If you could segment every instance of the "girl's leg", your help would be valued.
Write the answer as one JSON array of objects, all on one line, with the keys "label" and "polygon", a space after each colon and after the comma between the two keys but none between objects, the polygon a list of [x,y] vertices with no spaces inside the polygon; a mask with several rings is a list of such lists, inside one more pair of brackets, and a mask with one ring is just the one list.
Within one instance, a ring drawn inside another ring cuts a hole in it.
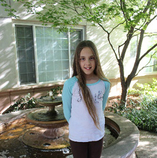
[{"label": "girl's leg", "polygon": [[[75,142],[70,140],[70,143],[72,151],[74,158],[88,158],[88,143],[84,142],[86,143],[82,142]],[[95,156],[94,158],[96,158]]]},{"label": "girl's leg", "polygon": [[101,140],[92,142],[89,143],[89,158],[100,158],[101,156],[103,145],[103,137]]}]

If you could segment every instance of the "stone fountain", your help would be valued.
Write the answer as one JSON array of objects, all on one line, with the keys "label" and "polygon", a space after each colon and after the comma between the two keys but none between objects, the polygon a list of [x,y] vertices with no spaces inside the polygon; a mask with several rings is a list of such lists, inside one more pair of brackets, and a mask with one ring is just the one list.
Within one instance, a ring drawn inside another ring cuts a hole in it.
[{"label": "stone fountain", "polygon": [[50,96],[45,96],[47,97],[41,97],[43,98],[36,100],[38,101],[36,102],[46,108],[43,108],[32,111],[26,115],[26,119],[28,123],[35,125],[35,127],[25,133],[22,140],[25,144],[34,148],[43,149],[58,149],[65,148],[69,146],[68,135],[68,127],[64,125],[67,125],[67,122],[64,117],[62,106],[62,98],[63,97],[59,96],[56,97],[52,100]]},{"label": "stone fountain", "polygon": [[[0,156],[6,158],[12,156],[23,158],[47,158],[51,157],[56,158],[68,158],[72,157],[70,147],[68,136],[68,126],[63,114],[62,103],[61,95],[60,97],[57,97],[53,100],[49,97],[38,99],[38,104],[42,105],[44,108],[29,109],[2,115],[0,117]],[[139,138],[139,132],[136,126],[130,121],[126,119],[115,114],[109,112],[105,112],[106,120],[106,125],[111,132],[111,136],[115,138],[115,139],[106,144],[109,135],[106,133],[104,140],[104,145],[101,157],[104,158],[134,158],[136,148],[138,144]]]},{"label": "stone fountain", "polygon": [[[30,143],[28,146],[25,146],[22,140],[25,133],[35,128],[39,128],[40,129],[42,127],[34,127],[37,125],[33,125],[29,124],[26,120],[26,116],[33,110],[31,109],[27,109],[29,110],[23,110],[6,114],[2,115],[0,115],[0,155],[4,158],[12,157],[25,158],[51,158],[49,157],[58,158],[70,158],[72,157],[71,153],[69,149],[67,150],[63,148],[62,147],[60,143],[61,148],[57,150],[39,150],[41,149],[36,150],[36,148],[32,147],[29,148]],[[110,128],[113,133],[117,133],[118,137],[109,144],[107,146],[103,147],[103,149],[101,157],[104,158],[135,158],[135,151],[138,144],[139,138],[139,131],[135,125],[130,121],[116,114],[111,113],[109,112],[105,112],[106,120],[106,125]],[[44,137],[47,141],[50,140],[52,141],[48,142],[48,146],[49,148],[49,143],[56,142],[54,141],[58,139],[49,139],[45,137]],[[63,140],[63,136],[59,138],[61,139],[62,138]],[[106,132],[106,136],[108,137],[107,134]],[[44,128],[42,132],[45,130]],[[64,136],[66,135],[65,133]],[[105,142],[106,144],[106,139]]]}]

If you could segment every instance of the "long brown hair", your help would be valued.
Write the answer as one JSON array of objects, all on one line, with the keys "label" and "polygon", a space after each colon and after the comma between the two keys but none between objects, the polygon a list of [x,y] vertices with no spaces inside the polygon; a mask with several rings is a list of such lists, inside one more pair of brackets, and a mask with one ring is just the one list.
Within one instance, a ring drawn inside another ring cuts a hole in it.
[{"label": "long brown hair", "polygon": [[94,105],[93,100],[91,96],[90,91],[86,84],[86,81],[84,73],[80,67],[80,63],[79,65],[80,59],[80,54],[83,48],[88,47],[91,49],[95,58],[95,67],[94,74],[98,76],[100,79],[108,81],[103,72],[100,63],[100,61],[97,49],[95,45],[92,41],[86,40],[81,42],[80,42],[77,47],[75,52],[73,66],[73,75],[71,76],[77,76],[78,78],[78,80],[79,86],[82,92],[83,98],[84,100],[89,113],[93,120],[97,128],[99,128],[99,121],[98,116],[96,112],[96,109]]}]

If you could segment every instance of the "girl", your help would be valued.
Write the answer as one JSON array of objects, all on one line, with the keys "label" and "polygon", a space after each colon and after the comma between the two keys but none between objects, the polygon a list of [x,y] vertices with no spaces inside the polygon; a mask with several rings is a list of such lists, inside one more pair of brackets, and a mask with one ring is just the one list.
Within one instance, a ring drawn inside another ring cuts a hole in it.
[{"label": "girl", "polygon": [[62,97],[63,103],[63,109],[65,117],[69,124],[69,135],[70,143],[72,151],[74,158],[100,158],[102,150],[104,133],[104,128],[105,122],[104,115],[104,111],[108,97],[110,88],[110,83],[105,77],[101,68],[97,50],[93,42],[86,40],[88,41],[83,41],[79,43],[76,49],[74,58],[73,67],[73,73],[72,78],[68,79],[65,83],[63,89]]}]

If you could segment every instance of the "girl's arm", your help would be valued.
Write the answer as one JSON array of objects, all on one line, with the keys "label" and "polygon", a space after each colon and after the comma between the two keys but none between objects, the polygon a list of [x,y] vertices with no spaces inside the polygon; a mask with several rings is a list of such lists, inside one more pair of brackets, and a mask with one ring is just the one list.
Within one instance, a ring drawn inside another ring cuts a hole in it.
[{"label": "girl's arm", "polygon": [[68,123],[71,116],[71,107],[72,93],[69,85],[68,82],[65,82],[62,93],[63,110],[64,114],[64,115],[67,121]]},{"label": "girl's arm", "polygon": [[105,109],[108,98],[110,90],[110,82],[105,81],[104,83],[105,85],[105,92],[103,98],[103,104],[102,107],[104,111]]}]

